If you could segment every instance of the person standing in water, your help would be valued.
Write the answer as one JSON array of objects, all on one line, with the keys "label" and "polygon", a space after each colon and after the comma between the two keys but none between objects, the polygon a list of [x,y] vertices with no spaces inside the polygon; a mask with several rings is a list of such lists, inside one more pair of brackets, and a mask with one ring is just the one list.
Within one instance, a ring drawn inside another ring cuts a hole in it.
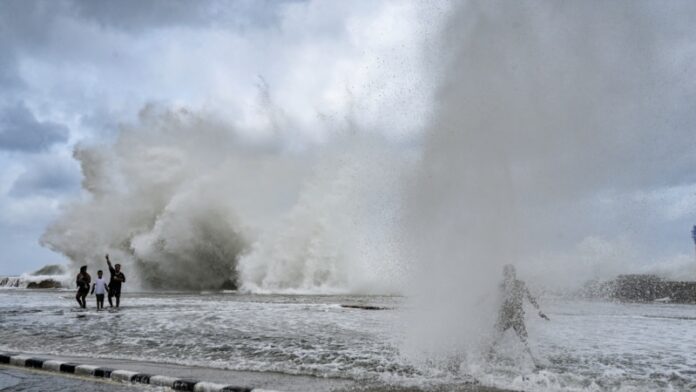
[{"label": "person standing in water", "polygon": [[550,320],[540,309],[538,302],[531,294],[524,281],[517,279],[515,269],[513,265],[509,264],[504,266],[503,271],[504,279],[500,287],[502,296],[502,304],[499,310],[498,319],[496,325],[496,337],[490,351],[489,356],[493,355],[493,348],[507,330],[513,329],[518,337],[523,343],[527,352],[535,364],[538,368],[538,364],[532,353],[528,343],[528,335],[525,324],[525,314],[523,306],[525,296],[529,301],[538,311],[538,315],[545,320]]},{"label": "person standing in water", "polygon": [[106,258],[107,263],[110,273],[110,278],[108,296],[108,300],[111,307],[113,307],[112,297],[116,297],[116,307],[118,308],[120,305],[121,288],[122,284],[126,282],[125,275],[121,271],[121,265],[117,263],[113,267],[109,259],[109,255],[107,253]]},{"label": "person standing in water", "polygon": [[92,287],[91,295],[96,293],[97,309],[98,310],[104,309],[104,297],[108,289],[108,285],[103,277],[103,272],[101,269],[97,272],[98,276]]},{"label": "person standing in water", "polygon": [[90,285],[91,281],[91,276],[87,272],[87,265],[81,267],[79,272],[76,278],[76,284],[78,288],[76,295],[76,299],[78,303],[81,308],[86,308],[86,297],[89,292]]}]

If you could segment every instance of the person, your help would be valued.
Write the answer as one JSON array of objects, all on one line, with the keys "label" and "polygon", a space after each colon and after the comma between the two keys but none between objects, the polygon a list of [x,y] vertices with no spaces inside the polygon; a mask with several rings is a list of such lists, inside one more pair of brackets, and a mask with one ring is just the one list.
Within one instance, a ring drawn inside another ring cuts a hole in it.
[{"label": "person", "polygon": [[76,295],[76,299],[78,303],[81,308],[86,308],[86,297],[89,291],[90,284],[91,280],[91,276],[87,272],[87,265],[81,267],[79,272],[76,278],[76,283],[78,290]]},{"label": "person", "polygon": [[111,308],[113,305],[112,298],[115,297],[116,299],[116,307],[118,308],[120,305],[121,288],[123,283],[127,282],[125,276],[121,271],[121,265],[117,263],[113,267],[107,253],[106,258],[107,263],[110,273],[110,278],[108,296],[108,300]]},{"label": "person", "polygon": [[103,272],[104,271],[100,270],[97,272],[98,276],[93,285],[92,288],[91,294],[96,294],[97,310],[100,310],[104,308],[104,297],[108,289],[108,285],[103,277]]},{"label": "person", "polygon": [[502,302],[495,327],[497,336],[489,353],[491,357],[496,344],[507,330],[512,329],[524,345],[527,352],[536,366],[539,366],[531,351],[528,342],[528,335],[525,324],[523,303],[525,296],[529,301],[537,310],[540,317],[548,321],[549,319],[540,309],[538,302],[531,294],[524,281],[517,279],[515,269],[513,265],[509,264],[504,266],[503,271],[504,278],[500,288],[502,296]]}]

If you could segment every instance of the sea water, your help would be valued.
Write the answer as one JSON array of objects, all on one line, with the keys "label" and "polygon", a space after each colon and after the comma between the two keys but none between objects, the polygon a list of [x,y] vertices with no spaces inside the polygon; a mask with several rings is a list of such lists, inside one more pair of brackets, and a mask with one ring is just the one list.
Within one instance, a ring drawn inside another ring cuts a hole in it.
[{"label": "sea water", "polygon": [[[536,369],[513,334],[505,334],[490,360],[476,365],[459,366],[455,358],[450,358],[448,365],[415,363],[399,351],[405,338],[402,313],[409,305],[402,297],[376,296],[322,296],[246,295],[228,292],[126,294],[119,310],[96,311],[94,297],[90,296],[88,310],[78,310],[71,291],[4,289],[0,291],[0,351],[142,360],[238,370],[247,370],[351,379],[360,382],[424,388],[456,386],[474,382],[507,389],[535,391],[630,391],[689,390],[696,387],[696,306],[668,304],[626,304],[543,297],[542,306],[552,321],[543,321],[530,311],[527,316],[530,346],[542,368]],[[375,305],[379,310],[343,307],[343,305]]]}]

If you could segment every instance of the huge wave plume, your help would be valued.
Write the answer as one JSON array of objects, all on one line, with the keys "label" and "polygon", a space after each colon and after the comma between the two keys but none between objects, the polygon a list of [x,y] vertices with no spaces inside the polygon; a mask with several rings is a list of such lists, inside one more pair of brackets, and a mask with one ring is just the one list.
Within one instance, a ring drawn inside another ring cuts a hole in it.
[{"label": "huge wave plume", "polygon": [[[80,265],[89,265],[92,271],[105,268],[104,255],[109,252],[113,261],[123,264],[134,287],[145,289],[191,290],[229,288],[240,288],[251,291],[324,292],[385,291],[384,275],[371,273],[384,267],[386,250],[375,256],[371,239],[381,235],[381,222],[394,211],[392,176],[399,154],[386,154],[386,143],[349,132],[339,132],[335,140],[297,152],[289,151],[275,138],[251,139],[213,115],[151,105],[143,109],[136,124],[122,127],[114,143],[77,147],[74,156],[83,166],[85,198],[65,207],[62,216],[48,228],[41,241],[44,245],[67,256],[75,269]],[[372,212],[373,204],[375,200],[380,209]],[[361,230],[362,225],[372,227],[372,231]],[[368,194],[381,188],[383,192]]]},{"label": "huge wave plume", "polygon": [[[516,3],[454,2],[442,7],[447,17],[417,40],[414,33],[388,36],[382,30],[396,31],[402,16],[376,20],[371,34],[350,35],[360,49],[375,40],[382,43],[361,62],[338,62],[337,69],[349,69],[345,76],[327,78],[332,88],[300,94],[303,83],[295,82],[281,92],[290,111],[297,102],[306,103],[302,124],[293,131],[277,107],[265,122],[272,131],[254,136],[209,113],[147,107],[136,124],[124,127],[113,144],[77,147],[75,155],[83,167],[85,199],[69,206],[43,237],[43,243],[78,264],[101,265],[104,253],[110,252],[144,288],[193,289],[235,287],[257,292],[405,292],[400,277],[410,270],[414,276],[406,293],[424,297],[424,304],[442,304],[433,320],[459,330],[474,328],[456,314],[477,314],[478,298],[494,291],[502,263],[517,262],[521,273],[549,286],[579,285],[586,279],[614,274],[653,259],[632,260],[651,248],[650,224],[673,227],[684,222],[649,215],[663,207],[660,199],[649,205],[637,199],[648,191],[667,192],[677,185],[694,186],[693,111],[688,105],[695,87],[683,80],[684,69],[694,69],[690,53],[688,7],[659,8],[647,1],[632,5],[598,2],[564,4],[525,1]],[[289,68],[283,63],[283,75],[315,71],[315,61]],[[346,121],[315,132],[307,124],[346,116]],[[359,74],[344,98],[334,79]],[[414,26],[441,19],[412,9]],[[411,49],[394,56],[392,50],[406,41]],[[417,130],[410,136],[400,134],[407,123]],[[636,253],[606,257],[626,247]],[[395,60],[411,65],[399,73]],[[669,248],[653,258],[677,253]],[[303,58],[301,49],[287,55]],[[389,66],[374,66],[383,57]]]}]

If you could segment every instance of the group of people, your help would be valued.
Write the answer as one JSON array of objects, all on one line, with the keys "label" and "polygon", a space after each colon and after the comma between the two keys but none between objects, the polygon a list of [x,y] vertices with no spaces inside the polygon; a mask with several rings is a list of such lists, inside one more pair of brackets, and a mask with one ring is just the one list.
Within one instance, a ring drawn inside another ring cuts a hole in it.
[{"label": "group of people", "polygon": [[[528,337],[525,325],[525,314],[523,306],[524,299],[526,299],[539,311],[539,305],[537,301],[531,294],[525,283],[517,278],[514,266],[506,265],[503,269],[503,281],[500,287],[502,303],[499,309],[498,319],[495,327],[496,337],[488,355],[493,355],[495,345],[507,330],[512,329],[522,342],[535,364],[537,363],[532,354],[527,341]],[[104,309],[104,298],[107,293],[110,306],[114,306],[112,299],[115,298],[116,307],[120,307],[121,286],[127,281],[119,263],[112,265],[107,253],[106,260],[110,275],[108,284],[103,277],[103,270],[97,271],[97,279],[91,286],[91,294],[96,294],[97,310]],[[91,277],[87,272],[87,266],[82,266],[76,280],[78,289],[76,299],[81,308],[86,308],[86,297],[90,290]],[[543,319],[550,320],[545,314],[540,311],[538,315]]]},{"label": "group of people", "polygon": [[78,289],[76,296],[76,300],[81,308],[86,308],[86,298],[90,290],[90,283],[91,285],[91,294],[96,295],[97,310],[104,309],[104,298],[106,294],[110,307],[114,307],[113,298],[115,298],[115,305],[118,309],[120,305],[120,300],[122,284],[126,282],[126,278],[121,269],[121,264],[112,265],[107,253],[106,260],[110,275],[110,279],[108,284],[104,278],[102,269],[97,271],[97,279],[91,284],[91,277],[87,271],[87,266],[82,266],[76,278],[76,282]]}]

